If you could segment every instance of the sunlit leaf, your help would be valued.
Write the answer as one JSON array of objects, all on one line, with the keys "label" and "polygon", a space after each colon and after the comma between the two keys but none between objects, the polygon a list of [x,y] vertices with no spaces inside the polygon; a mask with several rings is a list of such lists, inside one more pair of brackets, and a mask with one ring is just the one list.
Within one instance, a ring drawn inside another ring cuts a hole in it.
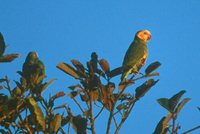
[{"label": "sunlit leaf", "polygon": [[159,80],[154,81],[154,79],[149,79],[149,80],[142,84],[141,86],[137,87],[135,91],[137,93],[135,95],[136,99],[139,99],[145,95],[151,88],[152,87],[156,84]]},{"label": "sunlit leaf", "polygon": [[56,133],[59,129],[61,125],[62,118],[60,114],[56,114],[52,122],[51,123],[51,131],[54,133]]},{"label": "sunlit leaf", "polygon": [[176,115],[178,115],[181,110],[187,102],[191,100],[190,98],[186,98],[182,100],[178,105],[175,111]]},{"label": "sunlit leaf", "polygon": [[61,63],[57,65],[57,69],[58,68],[69,75],[70,75],[75,78],[78,79],[82,78],[77,74],[77,73],[75,69],[68,64],[66,63]]},{"label": "sunlit leaf", "polygon": [[43,113],[41,109],[38,105],[36,101],[35,102],[34,98],[30,97],[31,98],[27,98],[27,100],[29,104],[30,111],[32,115],[35,115],[36,120],[42,129],[44,131],[46,127],[45,124],[45,119]]},{"label": "sunlit leaf", "polygon": [[146,68],[145,72],[147,75],[154,71],[158,68],[160,67],[161,63],[157,61],[152,63]]},{"label": "sunlit leaf", "polygon": [[50,100],[54,101],[55,99],[65,96],[65,93],[61,91],[57,93],[53,96],[52,96]]},{"label": "sunlit leaf", "polygon": [[87,76],[85,72],[85,68],[82,63],[81,63],[77,60],[73,59],[72,61],[71,59],[72,64],[76,67],[77,71],[76,73],[80,76],[84,78],[88,77]]},{"label": "sunlit leaf", "polygon": [[107,74],[110,72],[110,66],[107,60],[105,59],[101,59],[99,62],[100,65],[104,72]]},{"label": "sunlit leaf", "polygon": [[71,59],[72,64],[79,70],[84,73],[85,71],[85,69],[82,63],[81,63],[77,60],[73,59],[72,61]]},{"label": "sunlit leaf", "polygon": [[15,59],[20,57],[20,54],[8,54],[0,57],[0,62],[10,62],[14,60]]},{"label": "sunlit leaf", "polygon": [[169,99],[169,106],[172,111],[174,111],[179,101],[182,96],[182,95],[187,91],[183,90],[173,96]]}]

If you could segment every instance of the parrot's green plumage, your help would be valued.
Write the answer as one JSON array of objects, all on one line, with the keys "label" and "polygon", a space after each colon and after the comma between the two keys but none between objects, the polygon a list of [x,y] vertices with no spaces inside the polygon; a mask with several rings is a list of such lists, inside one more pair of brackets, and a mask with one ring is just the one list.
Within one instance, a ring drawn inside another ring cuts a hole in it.
[{"label": "parrot's green plumage", "polygon": [[41,84],[43,80],[46,76],[45,69],[45,67],[43,63],[39,58],[37,53],[35,52],[30,52],[27,57],[23,65],[22,71],[23,75],[23,76],[26,80],[27,84],[30,88],[34,88],[36,85]]},{"label": "parrot's green plumage", "polygon": [[132,72],[135,76],[136,75],[138,74],[141,67],[145,65],[148,55],[148,45],[147,47],[148,40],[152,39],[151,38],[151,34],[150,31],[146,30],[141,30],[136,33],[134,40],[129,47],[125,55],[122,67],[131,66],[131,67],[132,68],[127,71],[122,73],[121,80],[122,81],[124,81]]},{"label": "parrot's green plumage", "polygon": [[3,55],[5,51],[6,46],[5,43],[2,33],[0,31],[0,57],[3,56]]}]

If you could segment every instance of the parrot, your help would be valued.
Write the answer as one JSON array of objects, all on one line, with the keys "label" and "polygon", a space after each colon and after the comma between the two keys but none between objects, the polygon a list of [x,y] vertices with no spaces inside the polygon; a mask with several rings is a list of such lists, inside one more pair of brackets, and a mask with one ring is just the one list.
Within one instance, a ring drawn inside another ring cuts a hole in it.
[{"label": "parrot", "polygon": [[132,73],[135,75],[137,75],[139,72],[140,68],[146,64],[146,62],[148,55],[148,47],[147,45],[149,40],[151,40],[152,36],[150,31],[148,30],[141,30],[136,33],[133,41],[130,45],[124,57],[124,58],[122,66],[123,67],[131,66],[129,67],[131,68],[126,71],[122,71],[121,82],[125,81],[128,76]]},{"label": "parrot", "polygon": [[37,52],[29,52],[28,56],[27,56],[22,68],[22,75],[24,79],[25,77],[26,82],[28,87],[33,88],[34,88],[38,85],[41,85],[43,80],[46,76],[45,68],[44,64],[39,58]]},{"label": "parrot", "polygon": [[5,43],[4,38],[1,32],[0,33],[0,57],[3,56],[3,55],[5,51],[6,46]]}]

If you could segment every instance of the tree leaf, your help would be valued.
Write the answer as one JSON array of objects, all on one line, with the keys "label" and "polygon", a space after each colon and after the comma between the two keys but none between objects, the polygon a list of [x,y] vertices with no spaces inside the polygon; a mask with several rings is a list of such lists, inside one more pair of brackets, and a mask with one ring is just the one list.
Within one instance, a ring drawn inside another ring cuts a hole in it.
[{"label": "tree leaf", "polygon": [[167,110],[171,113],[172,111],[169,106],[169,99],[167,98],[161,98],[157,100],[158,103]]},{"label": "tree leaf", "polygon": [[154,130],[153,134],[167,134],[167,131],[169,127],[169,123],[168,125],[169,122],[172,118],[172,114],[170,114],[166,117],[164,116],[159,122],[156,127],[155,132]]},{"label": "tree leaf", "polygon": [[14,60],[15,59],[20,57],[20,54],[8,54],[0,57],[0,62],[10,62]]},{"label": "tree leaf", "polygon": [[135,98],[138,99],[139,99],[145,95],[151,88],[152,87],[156,84],[159,80],[154,81],[154,79],[150,79],[144,83],[140,86],[136,88],[135,93],[136,91]]},{"label": "tree leaf", "polygon": [[7,80],[5,79],[0,79],[0,83],[5,82]]},{"label": "tree leaf", "polygon": [[119,104],[117,107],[116,107],[118,111],[121,111],[123,109],[127,109],[128,107],[128,103],[126,102],[124,103]]},{"label": "tree leaf", "polygon": [[97,101],[99,97],[99,91],[97,90],[93,90],[95,91],[91,91],[90,94],[91,96],[93,101]]},{"label": "tree leaf", "polygon": [[67,117],[63,117],[61,123],[61,125],[62,127],[69,123],[70,119],[70,117],[68,115]]},{"label": "tree leaf", "polygon": [[65,108],[67,104],[68,103],[65,103],[61,105],[54,108],[53,110],[57,110],[63,108]]},{"label": "tree leaf", "polygon": [[85,72],[85,68],[82,63],[77,60],[73,59],[71,61],[74,66],[79,70],[84,73]]},{"label": "tree leaf", "polygon": [[56,133],[59,129],[61,125],[62,118],[60,114],[56,114],[52,122],[51,123],[51,131],[52,133]]},{"label": "tree leaf", "polygon": [[41,109],[38,105],[36,101],[35,102],[34,98],[30,97],[31,98],[27,98],[28,103],[29,105],[30,113],[33,115],[35,115],[36,120],[42,129],[44,131],[45,131],[45,127],[46,129],[45,124],[45,119],[43,113]]},{"label": "tree leaf", "polygon": [[61,91],[57,93],[49,99],[51,100],[52,101],[53,101],[58,98],[65,96],[65,93]]},{"label": "tree leaf", "polygon": [[78,91],[73,91],[71,92],[70,92],[69,96],[72,98],[76,97],[78,95]]},{"label": "tree leaf", "polygon": [[107,60],[105,59],[101,59],[99,63],[104,72],[107,74],[110,72],[110,66]]},{"label": "tree leaf", "polygon": [[121,74],[123,69],[123,67],[120,67],[116,68],[110,71],[109,76],[110,78],[111,76],[111,78]]},{"label": "tree leaf", "polygon": [[169,99],[169,108],[174,112],[177,105],[179,101],[182,96],[182,95],[187,91],[183,90],[173,96]]},{"label": "tree leaf", "polygon": [[80,94],[80,97],[82,101],[88,102],[89,98],[87,94],[83,93],[85,94]]},{"label": "tree leaf", "polygon": [[58,79],[53,78],[55,79],[51,79],[48,83],[45,83],[40,92],[41,93],[43,93],[49,86],[50,85],[56,80]]},{"label": "tree leaf", "polygon": [[147,75],[154,71],[158,68],[160,67],[161,63],[157,61],[152,63],[146,68],[145,72]]},{"label": "tree leaf", "polygon": [[76,67],[78,75],[82,76],[80,77],[86,78],[87,76],[85,72],[85,68],[82,63],[81,63],[77,60],[73,59],[72,61],[71,59],[72,64]]},{"label": "tree leaf", "polygon": [[74,117],[73,118],[73,122],[72,120],[73,128],[76,130],[77,134],[86,134],[87,126],[87,119],[82,117],[80,116],[82,115],[78,115]]},{"label": "tree leaf", "polygon": [[116,76],[122,74],[122,72],[124,72],[128,71],[131,67],[132,66],[121,66],[123,67],[119,67],[114,69],[110,71],[109,76],[110,78],[111,76],[111,78]]},{"label": "tree leaf", "polygon": [[75,90],[77,88],[81,88],[81,85],[80,84],[76,84],[76,85],[69,86],[68,88],[72,90]]},{"label": "tree leaf", "polygon": [[178,105],[175,111],[176,115],[177,116],[186,103],[191,100],[190,98],[186,98],[182,100]]},{"label": "tree leaf", "polygon": [[77,72],[73,67],[66,63],[61,63],[57,65],[57,69],[58,68],[69,75],[77,79],[80,79],[81,78],[78,74]]},{"label": "tree leaf", "polygon": [[124,90],[125,89],[129,86],[133,85],[135,83],[134,80],[127,80],[129,81],[121,82],[118,87],[120,91]]}]

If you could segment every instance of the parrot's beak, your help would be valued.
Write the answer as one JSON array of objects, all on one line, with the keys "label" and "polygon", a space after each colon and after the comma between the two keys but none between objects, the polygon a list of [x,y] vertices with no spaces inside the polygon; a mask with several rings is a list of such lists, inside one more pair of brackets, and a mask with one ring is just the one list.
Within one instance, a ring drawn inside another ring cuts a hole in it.
[{"label": "parrot's beak", "polygon": [[152,36],[150,34],[148,37],[148,40],[151,40],[152,38]]}]

